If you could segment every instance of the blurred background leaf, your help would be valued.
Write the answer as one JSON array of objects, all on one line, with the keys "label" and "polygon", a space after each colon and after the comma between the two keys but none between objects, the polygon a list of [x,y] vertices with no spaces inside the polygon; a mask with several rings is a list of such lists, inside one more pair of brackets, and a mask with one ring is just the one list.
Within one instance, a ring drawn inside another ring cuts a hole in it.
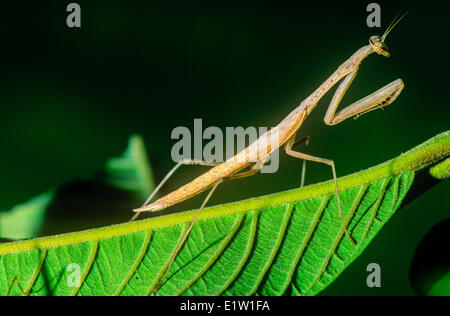
[{"label": "blurred background leaf", "polygon": [[[154,187],[152,172],[147,159],[146,152],[142,139],[139,135],[134,135],[129,138],[128,146],[126,150],[121,156],[108,159],[103,170],[95,174],[90,178],[71,181],[55,189],[40,195],[23,204],[15,206],[12,210],[0,213],[0,238],[9,239],[23,239],[90,228],[98,226],[111,224],[111,222],[122,222],[127,219],[131,218],[132,214],[130,210],[138,205],[150,194]],[[105,216],[98,211],[108,209],[108,216]],[[103,222],[107,217],[109,222]]]},{"label": "blurred background leaf", "polygon": [[54,197],[53,191],[49,191],[38,196],[25,203],[15,206],[12,210],[5,212],[0,212],[0,238],[5,239],[23,239],[36,237],[42,226],[46,211]]}]

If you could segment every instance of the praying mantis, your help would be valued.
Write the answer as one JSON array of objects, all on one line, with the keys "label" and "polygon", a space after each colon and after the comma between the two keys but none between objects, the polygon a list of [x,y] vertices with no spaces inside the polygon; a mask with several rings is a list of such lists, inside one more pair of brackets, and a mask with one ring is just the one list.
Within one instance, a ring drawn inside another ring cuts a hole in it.
[{"label": "praying mantis", "polygon": [[[200,213],[218,186],[225,181],[247,177],[258,173],[272,152],[283,145],[287,155],[306,161],[311,161],[325,164],[331,166],[339,212],[339,216],[346,235],[352,244],[356,244],[347,229],[343,218],[335,165],[333,160],[318,157],[293,150],[296,135],[305,120],[325,94],[340,81],[328,108],[324,120],[326,125],[335,125],[351,117],[355,118],[374,110],[383,108],[395,101],[404,88],[404,82],[400,79],[395,80],[380,89],[337,112],[338,107],[344,95],[356,76],[360,65],[363,60],[373,53],[386,57],[391,55],[385,43],[386,36],[406,14],[397,19],[394,19],[381,37],[376,35],[369,37],[369,44],[360,48],[334,71],[312,94],[305,99],[283,120],[275,127],[261,136],[246,148],[234,156],[221,163],[185,159],[180,161],[166,176],[155,189],[140,208],[134,209],[135,214],[130,221],[135,220],[141,212],[154,212],[162,210],[186,200],[210,188],[210,190],[187,230],[183,238],[178,245],[164,274],[153,292],[155,292],[164,281],[176,257],[186,240]],[[150,203],[153,198],[170,177],[181,165],[199,165],[212,166],[213,168],[176,190]],[[302,185],[304,180],[304,167],[301,180]],[[300,141],[309,141],[308,136]]]},{"label": "praying mantis", "polygon": [[[162,210],[186,200],[210,188],[210,190],[182,239],[179,243],[158,285],[154,288],[153,293],[162,285],[177,255],[182,248],[192,228],[209,199],[218,186],[225,181],[247,177],[258,173],[273,151],[282,146],[288,155],[306,161],[311,161],[325,164],[331,167],[340,218],[346,235],[353,244],[356,244],[347,229],[343,219],[335,164],[333,160],[321,158],[293,150],[297,133],[305,120],[314,109],[323,96],[334,86],[341,81],[334,94],[324,118],[325,125],[335,125],[351,117],[357,117],[374,110],[385,107],[395,101],[405,87],[402,79],[397,79],[378,90],[337,112],[338,107],[344,95],[354,79],[363,60],[373,53],[386,57],[391,55],[384,41],[389,33],[406,14],[398,19],[394,19],[381,37],[376,35],[369,38],[369,44],[360,48],[334,71],[314,92],[305,99],[284,119],[275,127],[260,137],[246,148],[234,156],[221,163],[185,159],[178,162],[174,168],[167,174],[140,208],[134,209],[135,214],[130,221],[135,220],[141,212],[150,211],[154,212]],[[199,165],[212,166],[213,168],[176,190],[150,203],[153,198],[161,188],[181,165]],[[22,289],[16,276],[7,291],[8,296],[15,281],[17,282],[23,295],[28,295]],[[309,141],[308,136],[299,141]],[[304,173],[302,173],[302,185],[304,178]]]}]

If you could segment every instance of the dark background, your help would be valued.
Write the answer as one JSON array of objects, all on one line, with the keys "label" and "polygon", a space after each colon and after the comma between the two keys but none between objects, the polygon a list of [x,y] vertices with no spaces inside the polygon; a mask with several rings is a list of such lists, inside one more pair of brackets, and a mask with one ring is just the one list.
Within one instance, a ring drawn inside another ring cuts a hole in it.
[{"label": "dark background", "polygon": [[[378,1],[382,9],[382,29],[369,29],[366,24],[368,2],[316,1],[295,4],[288,2],[180,2],[80,1],[82,25],[79,30],[66,27],[66,6],[71,1],[42,1],[38,4],[2,5],[0,21],[1,52],[0,93],[1,176],[0,187],[0,210],[7,210],[47,190],[75,178],[86,178],[102,167],[106,159],[121,154],[131,133],[140,133],[144,138],[158,182],[174,164],[170,159],[171,131],[178,126],[193,128],[193,118],[202,118],[204,127],[251,126],[274,126],[306,97],[344,61],[375,34],[381,35],[397,13],[410,9],[411,13],[391,32],[386,41],[392,55],[389,59],[373,54],[363,64],[342,105],[346,105],[398,78],[404,79],[405,89],[399,98],[384,111],[375,111],[357,120],[348,120],[334,127],[325,126],[323,118],[333,93],[328,93],[302,127],[298,137],[311,135],[310,154],[335,160],[338,175],[346,175],[388,160],[449,128],[448,43],[448,8],[439,2],[405,3]],[[448,217],[450,201],[448,181],[432,189],[394,216],[366,252],[323,293],[330,295],[413,295],[408,279],[408,270],[416,246],[432,225]],[[299,185],[301,162],[281,154],[279,171],[223,184],[208,204],[228,202],[294,188]],[[365,285],[366,267],[371,262],[380,263],[382,271],[382,289],[370,289]],[[203,172],[202,167],[184,167],[164,189],[164,194]],[[307,184],[331,179],[331,173],[327,166],[308,163]],[[202,197],[181,204],[180,210],[198,207]]]}]

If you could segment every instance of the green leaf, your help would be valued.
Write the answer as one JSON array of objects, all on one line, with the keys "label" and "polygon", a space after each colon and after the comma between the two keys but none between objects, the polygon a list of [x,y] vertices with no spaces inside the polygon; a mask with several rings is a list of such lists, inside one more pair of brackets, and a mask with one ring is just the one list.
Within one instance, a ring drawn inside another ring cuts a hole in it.
[{"label": "green leaf", "polygon": [[150,195],[154,187],[153,175],[147,156],[144,144],[140,135],[132,135],[129,140],[127,150],[119,157],[110,158],[106,163],[102,179],[105,183],[107,183],[116,188],[127,191],[134,192],[145,198]]},{"label": "green leaf", "polygon": [[25,203],[16,206],[8,212],[0,212],[0,238],[17,239],[22,239],[34,237],[36,236],[42,226],[45,216],[46,211],[54,197],[54,191],[49,191],[38,196]]},{"label": "green leaf", "polygon": [[[243,201],[206,208],[202,213],[168,274],[167,278],[155,295],[313,295],[318,293],[333,281],[367,246],[398,208],[413,183],[416,171],[447,158],[450,154],[450,132],[446,132],[388,162],[342,178],[338,180],[345,221],[350,232],[357,243],[353,246],[345,235],[338,214],[334,185],[332,181]],[[5,295],[15,275],[28,295],[150,295],[157,284],[178,244],[196,213],[194,210],[96,229],[11,243],[0,245],[0,294]],[[11,295],[22,295],[16,283],[12,288]],[[74,274],[79,276],[80,287],[73,287]]]},{"label": "green leaf", "polygon": [[[138,135],[132,135],[129,139],[128,146],[125,152],[119,157],[110,158],[105,165],[104,170],[91,179],[86,180],[96,184],[97,188],[108,186],[114,189],[116,193],[120,191],[134,196],[134,199],[140,201],[151,193],[154,187],[152,170],[150,168],[142,138]],[[44,223],[44,219],[48,214],[49,209],[53,207],[54,213],[58,212],[58,202],[62,200],[65,207],[68,202],[72,206],[82,207],[84,205],[90,205],[94,204],[91,196],[85,194],[77,187],[69,202],[64,200],[67,200],[67,190],[55,189],[44,193],[22,204],[16,206],[9,211],[4,212],[0,212],[0,238],[9,239],[21,239],[32,238],[38,235]],[[106,197],[112,202],[118,204],[120,201]],[[66,219],[67,217],[67,209],[61,212]],[[124,195],[121,196],[115,195],[119,199],[125,200]],[[96,198],[102,199],[101,195],[97,193]],[[86,186],[86,181],[81,184]]]}]

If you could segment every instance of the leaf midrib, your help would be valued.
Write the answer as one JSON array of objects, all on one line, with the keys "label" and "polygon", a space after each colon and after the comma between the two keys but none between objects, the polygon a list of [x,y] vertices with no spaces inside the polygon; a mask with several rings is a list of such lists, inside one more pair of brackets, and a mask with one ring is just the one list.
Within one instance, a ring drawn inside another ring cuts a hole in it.
[{"label": "leaf midrib", "polygon": [[[8,243],[0,245],[0,255],[21,252],[38,248],[44,249],[90,241],[106,239],[132,233],[175,225],[192,221],[197,211],[193,210],[179,213],[156,217],[131,223],[126,223],[77,232]],[[450,155],[450,130],[438,135],[430,140],[391,160],[363,171],[342,177],[338,179],[340,190],[345,190],[384,178],[397,175],[405,171],[414,171],[432,164]],[[299,189],[294,189],[282,192],[206,208],[200,214],[199,219],[215,218],[237,213],[246,212],[250,210],[266,208],[276,205],[308,199],[318,195],[333,193],[335,183],[331,180]]]}]

